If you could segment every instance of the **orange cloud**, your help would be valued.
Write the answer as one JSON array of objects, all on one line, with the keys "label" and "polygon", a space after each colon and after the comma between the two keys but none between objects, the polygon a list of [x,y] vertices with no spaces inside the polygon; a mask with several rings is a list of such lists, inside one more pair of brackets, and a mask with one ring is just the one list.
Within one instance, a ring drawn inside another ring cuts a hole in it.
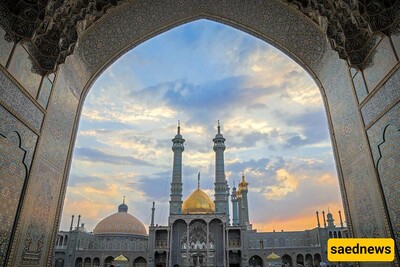
[{"label": "orange cloud", "polygon": [[[308,207],[305,209],[306,215],[299,216],[295,217],[270,219],[267,218],[265,221],[253,222],[253,229],[256,229],[261,232],[270,232],[274,230],[279,231],[283,230],[286,231],[298,231],[312,229],[317,227],[317,222],[315,211],[319,211],[320,223],[322,228],[324,224],[322,216],[322,209],[327,213],[327,207],[315,206],[317,207]],[[335,225],[340,227],[340,221],[338,213],[338,209],[342,211],[342,218],[345,225],[345,219],[343,209],[341,204],[337,203],[331,203],[329,207],[333,215]],[[310,212],[314,208],[316,208],[314,212]]]},{"label": "orange cloud", "polygon": [[276,185],[269,186],[267,187],[268,191],[264,194],[269,200],[275,199],[275,200],[284,198],[288,193],[294,192],[298,186],[298,180],[294,175],[290,174],[287,170],[283,169],[280,169],[276,171],[276,179],[278,180],[278,184]]}]

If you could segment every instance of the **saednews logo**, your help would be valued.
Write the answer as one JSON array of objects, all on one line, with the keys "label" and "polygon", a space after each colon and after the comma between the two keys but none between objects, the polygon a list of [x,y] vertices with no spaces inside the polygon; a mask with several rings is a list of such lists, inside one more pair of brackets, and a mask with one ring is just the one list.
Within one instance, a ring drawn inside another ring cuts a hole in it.
[{"label": "saednews logo", "polygon": [[350,261],[354,262],[367,261],[380,261],[389,262],[394,260],[394,240],[390,238],[342,238],[338,239],[332,238],[328,240],[328,260],[332,262],[339,261]]}]

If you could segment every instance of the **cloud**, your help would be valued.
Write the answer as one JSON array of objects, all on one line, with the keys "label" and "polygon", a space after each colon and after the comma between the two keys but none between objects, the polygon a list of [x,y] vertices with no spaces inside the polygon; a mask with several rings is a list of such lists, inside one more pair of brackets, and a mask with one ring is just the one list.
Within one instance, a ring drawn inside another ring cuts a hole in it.
[{"label": "cloud", "polygon": [[84,147],[77,147],[74,151],[74,158],[77,160],[87,161],[101,163],[99,162],[120,165],[132,165],[149,166],[154,165],[146,161],[129,156],[121,156],[109,154],[101,151],[97,149],[88,148]]}]

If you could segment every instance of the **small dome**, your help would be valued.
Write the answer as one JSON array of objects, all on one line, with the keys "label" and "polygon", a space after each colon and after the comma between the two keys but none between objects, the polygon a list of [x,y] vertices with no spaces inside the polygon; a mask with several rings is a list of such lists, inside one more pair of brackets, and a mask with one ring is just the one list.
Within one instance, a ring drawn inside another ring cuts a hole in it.
[{"label": "small dome", "polygon": [[192,193],[183,203],[182,208],[182,212],[185,214],[199,214],[214,213],[215,211],[215,204],[205,192],[198,188],[198,189],[193,192]]},{"label": "small dome", "polygon": [[265,258],[268,260],[277,260],[281,258],[281,257],[273,252]]},{"label": "small dome", "polygon": [[118,212],[107,217],[100,221],[93,230],[94,235],[103,234],[131,234],[136,235],[147,236],[146,229],[142,222],[141,222],[135,217],[128,213],[127,214],[128,206],[124,203],[118,206]]},{"label": "small dome", "polygon": [[119,205],[118,210],[118,212],[127,212],[128,211],[128,207],[124,202],[123,204]]}]

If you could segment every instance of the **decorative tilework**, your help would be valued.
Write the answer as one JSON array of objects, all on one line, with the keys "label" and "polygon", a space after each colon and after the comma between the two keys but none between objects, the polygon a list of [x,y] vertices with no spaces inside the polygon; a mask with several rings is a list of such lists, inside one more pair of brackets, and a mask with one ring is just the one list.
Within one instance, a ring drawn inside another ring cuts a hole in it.
[{"label": "decorative tilework", "polygon": [[11,114],[0,105],[0,116],[1,120],[0,127],[0,131],[6,136],[13,132],[17,132],[21,137],[21,145],[27,152],[25,156],[24,163],[29,171],[31,164],[35,149],[38,138],[36,134],[19,121]]},{"label": "decorative tilework", "polygon": [[14,45],[14,43],[8,42],[4,39],[5,33],[5,31],[0,26],[0,64],[4,66],[5,66],[8,60],[12,49]]},{"label": "decorative tilework", "polygon": [[400,103],[398,103],[386,113],[376,122],[367,130],[367,133],[374,161],[375,166],[377,166],[377,162],[380,157],[381,157],[380,153],[378,149],[378,145],[384,140],[382,138],[384,129],[387,125],[391,124],[392,125],[399,125],[400,123]]},{"label": "decorative tilework", "polygon": [[392,104],[400,101],[400,70],[399,68],[389,79],[361,109],[362,115],[364,119],[365,125],[368,126]]},{"label": "decorative tilework", "polygon": [[36,73],[32,72],[32,68],[34,68],[34,64],[30,58],[29,55],[23,46],[18,44],[16,47],[11,60],[8,70],[21,85],[30,93],[33,98],[36,98],[37,93],[39,88],[42,77]]},{"label": "decorative tilework", "polygon": [[99,71],[124,52],[154,35],[194,19],[207,18],[221,22],[245,31],[267,41],[280,48],[295,60],[300,61],[311,69],[317,65],[327,47],[327,43],[323,34],[314,23],[309,20],[300,12],[279,1],[254,1],[249,5],[242,1],[234,0],[228,2],[207,0],[199,1],[176,1],[172,4],[166,6],[162,2],[146,0],[148,1],[134,1],[121,5],[95,22],[82,37],[75,50],[75,54],[81,58],[89,73],[93,74]]},{"label": "decorative tilework", "polygon": [[22,93],[19,89],[0,69],[0,100],[4,102],[7,106],[11,107],[16,112],[25,120],[29,123],[32,128],[38,132],[39,132],[44,116],[44,115],[31,101],[27,96]]},{"label": "decorative tilework", "polygon": [[358,72],[355,68],[351,67],[349,69],[352,79]]},{"label": "decorative tilework", "polygon": [[353,221],[357,226],[358,237],[386,237],[386,236],[379,227],[379,223],[377,219],[377,215],[382,213],[383,211],[377,212],[378,208],[374,199],[375,190],[373,188],[373,183],[369,182],[371,179],[371,174],[366,157],[363,155],[359,155],[356,159],[346,170],[346,182],[348,190],[354,195],[352,203],[353,207]]},{"label": "decorative tilework", "polygon": [[400,220],[398,216],[400,194],[399,181],[400,173],[399,144],[399,133],[398,131],[400,123],[400,103],[399,103],[393,107],[368,129],[367,133],[375,165],[379,173],[381,184],[385,194],[386,203],[388,207],[388,211],[393,228],[395,232],[395,239],[397,244],[399,245],[399,224]]},{"label": "decorative tilework", "polygon": [[393,43],[398,56],[399,58],[400,56],[400,35],[392,35],[391,38]]},{"label": "decorative tilework", "polygon": [[[338,59],[336,52],[328,50],[322,32],[298,11],[279,1],[252,1],[252,5],[238,0],[222,1],[200,0],[172,1],[166,6],[163,1],[142,0],[124,3],[109,12],[90,27],[88,31],[83,33],[74,53],[60,69],[41,135],[41,139],[35,159],[37,159],[27,192],[27,203],[23,209],[23,223],[19,237],[23,237],[18,244],[17,263],[28,263],[42,267],[49,257],[51,235],[56,233],[54,224],[56,208],[63,196],[62,187],[63,175],[67,160],[75,118],[81,96],[82,89],[95,79],[102,70],[124,52],[154,35],[197,18],[209,18],[232,26],[252,34],[275,45],[304,66],[313,75],[319,76],[317,82],[323,85],[324,97],[329,105],[328,115],[337,145],[335,154],[339,159],[340,180],[341,188],[346,188],[348,195],[343,195],[345,202],[350,204],[345,208],[349,223],[354,229],[355,236],[385,236],[385,215],[377,190],[375,172],[369,158],[369,150],[357,104],[352,88],[347,66],[343,60]],[[31,203],[41,203],[48,210],[35,209]],[[363,194],[354,194],[358,189],[362,186]],[[378,57],[385,58],[385,53],[378,53]]]},{"label": "decorative tilework", "polygon": [[20,200],[27,172],[26,167],[23,161],[25,156],[26,152],[21,146],[21,140],[19,134],[15,132],[12,132],[7,136],[0,131],[0,210],[0,265],[5,266],[5,257],[7,254],[12,232],[17,214],[17,210]]},{"label": "decorative tilework", "polygon": [[[4,258],[7,252],[10,234],[13,229],[17,206],[19,204],[23,183],[29,172],[37,140],[37,136],[2,107],[0,105],[0,118],[2,119],[0,125],[0,201],[0,266],[3,266]],[[8,195],[2,194],[8,191]]]},{"label": "decorative tilework", "polygon": [[53,84],[52,83],[47,77],[44,77],[43,80],[40,90],[39,94],[38,101],[42,106],[43,108],[47,108],[47,105],[52,87]]},{"label": "decorative tilework", "polygon": [[49,241],[52,225],[52,217],[54,216],[55,210],[54,200],[56,199],[57,191],[59,187],[60,176],[62,176],[58,171],[51,167],[42,160],[41,159],[39,165],[35,173],[34,183],[31,183],[30,193],[30,201],[27,201],[26,208],[29,220],[27,220],[25,226],[20,234],[23,238],[19,240],[20,244],[19,254],[16,258],[19,264],[24,265],[33,265],[44,266],[43,261],[43,255],[47,249],[46,245]]},{"label": "decorative tilework", "polygon": [[382,138],[383,142],[377,146],[381,156],[378,160],[377,166],[389,213],[393,231],[395,236],[394,237],[398,249],[399,249],[398,253],[400,254],[400,215],[399,211],[400,203],[400,153],[400,125],[393,125],[389,124],[384,129]]},{"label": "decorative tilework", "polygon": [[[61,71],[57,80],[53,87],[52,102],[49,104],[47,117],[42,129],[42,141],[43,145],[42,156],[60,170],[63,170],[65,166],[68,151],[76,114],[78,107],[78,100],[72,92],[73,91],[67,89],[63,71]],[[64,65],[59,67],[63,69]]]},{"label": "decorative tilework", "polygon": [[373,60],[364,71],[364,74],[369,92],[371,92],[385,76],[393,67],[397,63],[389,38],[383,38],[376,48],[374,53],[372,54]]},{"label": "decorative tilework", "polygon": [[[319,75],[322,81],[329,106],[329,114],[332,121],[332,127],[334,131],[333,137],[337,144],[337,152],[339,156],[339,180],[342,190],[342,194],[346,190],[347,195],[343,195],[344,201],[348,203],[348,209],[351,219],[351,223],[355,237],[368,236],[387,236],[384,215],[384,210],[378,188],[377,179],[372,165],[366,157],[369,153],[369,149],[367,141],[364,137],[364,129],[358,109],[358,104],[352,91],[351,80],[349,75],[347,66],[333,57],[327,57]],[[363,191],[359,190],[360,185],[363,185]]]},{"label": "decorative tilework", "polygon": [[354,76],[353,81],[354,86],[358,100],[359,103],[361,103],[365,98],[368,94],[364,79],[361,72],[359,72]]}]

